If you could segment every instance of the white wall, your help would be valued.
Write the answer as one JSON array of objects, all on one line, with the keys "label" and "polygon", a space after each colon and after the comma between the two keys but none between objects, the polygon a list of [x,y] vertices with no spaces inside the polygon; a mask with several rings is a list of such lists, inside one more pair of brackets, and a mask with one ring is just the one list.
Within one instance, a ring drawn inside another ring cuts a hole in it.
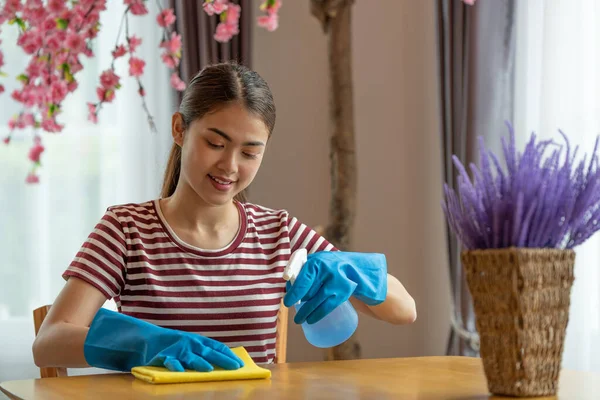
[{"label": "white wall", "polygon": [[[358,162],[358,206],[354,240],[355,250],[381,252],[387,255],[390,272],[401,280],[417,301],[418,321],[411,326],[391,326],[365,317],[360,320],[358,335],[366,358],[444,354],[449,328],[449,291],[443,227],[443,217],[440,206],[442,179],[437,107],[437,88],[434,3],[408,0],[360,0],[355,2],[353,13],[353,64]],[[278,108],[278,122],[263,167],[252,188],[251,200],[270,207],[285,208],[311,226],[327,224],[329,196],[328,87],[326,41],[319,24],[310,14],[308,0],[285,2],[280,13],[280,28],[272,34],[256,27],[253,58],[254,68],[272,85]],[[306,343],[300,328],[291,323],[288,356],[290,361],[320,360],[324,354]]]}]

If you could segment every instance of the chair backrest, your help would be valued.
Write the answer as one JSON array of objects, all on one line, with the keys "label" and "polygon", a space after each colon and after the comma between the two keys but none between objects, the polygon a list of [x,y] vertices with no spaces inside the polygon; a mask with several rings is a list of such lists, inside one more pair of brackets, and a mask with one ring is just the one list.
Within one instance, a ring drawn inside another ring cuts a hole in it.
[{"label": "chair backrest", "polygon": [[[286,362],[287,348],[288,315],[288,309],[282,303],[277,317],[276,340],[276,357],[275,362],[279,364]],[[50,305],[46,305],[33,310],[33,317],[36,337],[51,306]],[[45,367],[40,369],[40,374],[41,378],[68,376],[67,369],[60,367]]]},{"label": "chair backrest", "polygon": [[276,354],[275,363],[280,364],[286,363],[287,357],[287,347],[288,325],[288,308],[284,306],[282,300],[280,307],[277,319],[276,336]]},{"label": "chair backrest", "polygon": [[[34,310],[33,315],[35,334],[37,337],[38,332],[50,308],[50,305],[45,305]],[[41,378],[47,378],[54,377],[67,376],[67,369],[58,367],[45,367],[40,369],[40,374]]]}]

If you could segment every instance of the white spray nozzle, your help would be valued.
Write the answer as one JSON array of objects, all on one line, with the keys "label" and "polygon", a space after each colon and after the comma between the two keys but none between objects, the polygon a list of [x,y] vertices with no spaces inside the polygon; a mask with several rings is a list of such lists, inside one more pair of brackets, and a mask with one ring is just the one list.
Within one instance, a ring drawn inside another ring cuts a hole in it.
[{"label": "white spray nozzle", "polygon": [[307,260],[307,253],[306,249],[302,248],[297,250],[291,255],[287,265],[284,270],[283,275],[284,280],[289,281],[293,284],[300,271]]}]

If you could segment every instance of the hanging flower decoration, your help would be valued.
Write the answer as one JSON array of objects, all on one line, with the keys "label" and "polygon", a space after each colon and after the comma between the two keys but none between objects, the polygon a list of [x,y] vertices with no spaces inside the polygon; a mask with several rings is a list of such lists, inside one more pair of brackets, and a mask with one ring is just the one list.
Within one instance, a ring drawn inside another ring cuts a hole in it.
[{"label": "hanging flower decoration", "polygon": [[[35,128],[35,132],[29,156],[32,166],[26,180],[29,184],[40,182],[36,172],[40,165],[40,157],[44,150],[39,131],[57,133],[62,131],[64,124],[60,119],[63,100],[78,87],[77,75],[83,68],[82,57],[94,57],[91,45],[100,30],[100,13],[106,9],[106,0],[48,0],[45,5],[41,0],[7,0],[0,8],[0,27],[9,26],[19,30],[17,44],[28,55],[28,64],[24,71],[16,77],[21,83],[21,87],[10,94],[13,99],[22,104],[22,111],[8,121],[9,133],[2,141],[9,145],[12,136],[17,129]],[[121,58],[127,59],[129,76],[136,82],[142,105],[152,130],[154,128],[153,119],[145,100],[145,91],[142,80],[146,63],[136,51],[143,40],[128,29],[131,16],[143,16],[148,14],[145,0],[123,0],[126,6],[116,38],[110,66],[100,74],[96,95],[88,104],[88,119],[95,124],[98,120],[100,111],[105,104],[112,102],[121,86],[122,78],[115,71],[116,62]],[[161,60],[172,71],[171,82],[175,90],[185,90],[185,85],[177,73],[181,57],[181,37],[173,31],[175,16],[172,9],[161,9],[155,20],[162,32],[162,39],[158,45],[162,49]],[[0,73],[5,61],[3,54],[0,50]],[[4,86],[0,83],[0,93],[4,92]]]}]

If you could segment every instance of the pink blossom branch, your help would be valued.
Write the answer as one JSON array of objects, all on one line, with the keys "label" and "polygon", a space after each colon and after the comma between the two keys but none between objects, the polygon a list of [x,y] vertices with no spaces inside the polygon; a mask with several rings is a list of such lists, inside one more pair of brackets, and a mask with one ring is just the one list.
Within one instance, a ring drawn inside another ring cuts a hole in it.
[{"label": "pink blossom branch", "polygon": [[[8,145],[15,130],[31,127],[47,132],[61,132],[64,126],[56,121],[62,110],[62,103],[68,94],[76,90],[78,83],[75,76],[84,68],[79,59],[82,54],[88,57],[94,57],[89,44],[98,35],[100,13],[106,9],[106,0],[80,0],[76,2],[65,0],[28,0],[24,2],[17,0],[8,0],[0,5],[0,25],[5,22],[18,27],[19,33],[17,44],[31,57],[25,71],[17,77],[23,87],[12,92],[11,97],[23,105],[24,110],[9,121],[10,131],[4,142]],[[88,103],[88,118],[93,122],[97,122],[99,113],[104,104],[114,101],[116,91],[121,87],[121,79],[115,72],[116,59],[128,55],[129,75],[135,79],[142,102],[142,107],[148,118],[150,129],[157,131],[146,100],[142,79],[145,63],[135,52],[142,40],[128,33],[128,14],[139,16],[149,13],[144,0],[123,0],[126,7],[116,39],[110,67],[100,74],[100,86],[96,89],[97,101]],[[160,12],[156,19],[163,32],[159,47],[165,49],[161,57],[170,70],[179,67],[181,55],[181,40],[179,35],[169,35],[169,28],[175,20],[172,9],[163,9],[159,6]],[[30,153],[36,156],[31,160],[34,164],[26,182],[38,182],[36,171],[40,165],[40,156],[42,152],[41,137],[36,133],[34,137],[34,144]],[[171,85],[181,91],[186,87],[176,72],[171,75]],[[120,44],[124,25],[127,44]],[[0,50],[0,73],[4,62],[4,55]],[[0,84],[0,94],[5,88]]]}]

